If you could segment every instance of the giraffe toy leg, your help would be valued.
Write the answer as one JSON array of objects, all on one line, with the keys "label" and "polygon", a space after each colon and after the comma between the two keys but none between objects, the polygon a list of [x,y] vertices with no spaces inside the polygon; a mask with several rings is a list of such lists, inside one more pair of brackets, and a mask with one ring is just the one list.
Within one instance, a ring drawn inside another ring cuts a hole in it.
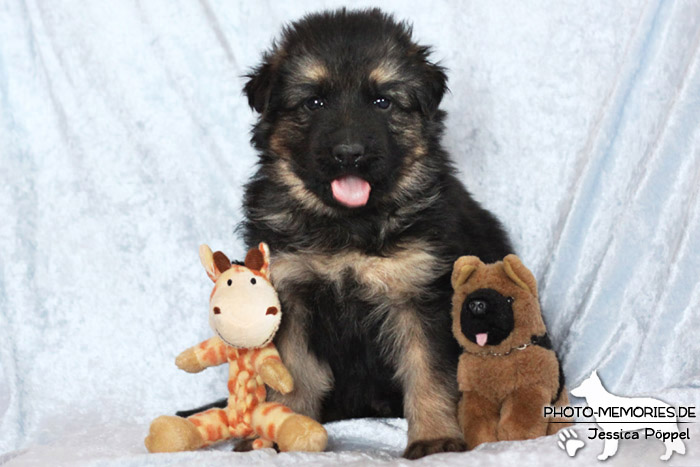
[{"label": "giraffe toy leg", "polygon": [[[195,450],[231,438],[233,435],[229,427],[227,411],[220,409],[213,409],[195,414],[187,418],[183,418],[175,416],[162,416],[157,418],[152,422],[149,433],[145,441],[145,445],[150,452],[173,452]],[[253,431],[249,429],[242,431],[243,427],[239,427],[244,435]]]},{"label": "giraffe toy leg", "polygon": [[260,437],[277,443],[280,451],[302,451],[319,452],[325,449],[327,442],[327,432],[321,424],[308,417],[297,414],[287,407],[278,403],[262,403],[254,409],[251,419],[253,429]]},{"label": "giraffe toy leg", "polygon": [[254,450],[255,450],[266,448],[273,448],[274,444],[274,442],[270,440],[263,438],[258,438],[253,441],[252,446]]},{"label": "giraffe toy leg", "polygon": [[187,419],[175,416],[160,416],[153,421],[150,426],[149,433],[144,442],[149,452],[174,452],[194,450],[204,446],[205,442],[196,425]]},{"label": "giraffe toy leg", "polygon": [[229,423],[227,410],[221,409],[212,409],[188,417],[187,420],[194,424],[203,440],[202,447],[208,446],[217,442],[231,438],[232,434],[229,429]]}]

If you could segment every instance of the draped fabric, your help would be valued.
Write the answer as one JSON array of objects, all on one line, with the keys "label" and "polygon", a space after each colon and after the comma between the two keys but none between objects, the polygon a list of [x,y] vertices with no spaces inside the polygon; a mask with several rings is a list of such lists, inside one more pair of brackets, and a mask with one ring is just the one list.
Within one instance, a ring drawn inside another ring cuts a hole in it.
[{"label": "draped fabric", "polygon": [[[192,375],[179,371],[172,360],[180,351],[210,336],[206,315],[210,283],[197,258],[198,244],[205,243],[241,259],[245,247],[234,229],[241,219],[242,186],[252,173],[256,156],[248,141],[254,117],[241,91],[244,77],[285,23],[310,11],[342,5],[337,1],[278,2],[154,0],[145,2],[7,1],[0,2],[0,465],[91,464],[110,465],[231,463],[396,463],[406,441],[404,420],[360,420],[329,424],[331,452],[323,454],[228,453],[229,446],[194,454],[148,455],[141,442],[153,417],[225,397],[225,368]],[[557,0],[429,1],[383,1],[381,7],[413,22],[416,40],[433,46],[433,58],[448,68],[450,90],[441,105],[449,114],[444,141],[472,194],[503,221],[521,257],[538,278],[545,318],[571,388],[596,369],[609,392],[627,396],[651,395],[674,405],[700,405],[700,44],[700,3],[694,1],[632,0],[622,2]],[[438,457],[447,465],[505,465],[510,461],[591,464],[603,441],[594,441],[573,460],[550,439],[490,445],[471,453]],[[661,442],[623,441],[615,461],[647,465],[664,452]],[[678,466],[700,460],[700,429],[692,424],[687,456],[673,458]],[[369,6],[366,2],[344,2],[351,7]]]}]

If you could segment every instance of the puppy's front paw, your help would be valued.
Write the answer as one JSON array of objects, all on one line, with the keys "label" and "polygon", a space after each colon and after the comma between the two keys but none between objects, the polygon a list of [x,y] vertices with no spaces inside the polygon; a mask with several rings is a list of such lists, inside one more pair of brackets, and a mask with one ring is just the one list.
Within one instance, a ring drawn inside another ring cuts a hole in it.
[{"label": "puppy's front paw", "polygon": [[257,438],[248,438],[237,441],[234,445],[233,452],[248,452],[254,449],[253,445]]},{"label": "puppy's front paw", "polygon": [[440,438],[438,439],[414,441],[408,445],[403,455],[406,459],[417,459],[428,455],[445,452],[461,452],[467,450],[467,446],[463,439],[457,438]]}]

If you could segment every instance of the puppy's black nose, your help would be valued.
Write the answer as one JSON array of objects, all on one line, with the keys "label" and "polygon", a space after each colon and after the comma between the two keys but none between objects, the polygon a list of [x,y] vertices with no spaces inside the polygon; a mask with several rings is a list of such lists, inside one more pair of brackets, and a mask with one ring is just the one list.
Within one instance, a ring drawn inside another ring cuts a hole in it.
[{"label": "puppy's black nose", "polygon": [[357,143],[352,144],[339,144],[333,147],[332,154],[337,161],[343,165],[354,165],[364,156],[365,150],[364,145]]},{"label": "puppy's black nose", "polygon": [[476,316],[480,316],[486,314],[487,304],[485,301],[476,299],[468,302],[468,308],[472,315]]}]

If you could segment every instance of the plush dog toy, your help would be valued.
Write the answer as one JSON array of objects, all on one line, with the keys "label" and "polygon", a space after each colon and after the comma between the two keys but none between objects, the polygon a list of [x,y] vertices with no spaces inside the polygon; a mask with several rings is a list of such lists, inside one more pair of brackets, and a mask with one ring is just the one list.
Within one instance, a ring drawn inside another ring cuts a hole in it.
[{"label": "plush dog toy", "polygon": [[199,252],[202,264],[215,285],[210,297],[209,320],[215,336],[181,353],[176,360],[177,367],[193,374],[211,366],[229,363],[229,396],[227,408],[207,410],[188,417],[160,416],[152,422],[145,444],[149,452],[168,452],[193,450],[230,438],[259,438],[252,441],[252,448],[272,447],[275,442],[281,451],[323,451],[327,442],[327,433],[323,426],[308,417],[296,414],[282,404],[265,402],[266,392],[265,384],[284,394],[293,390],[293,378],[281,361],[272,340],[279,326],[282,314],[278,297],[269,279],[269,248],[261,242],[258,248],[251,249],[246,256],[244,265],[232,264],[222,252],[213,253],[207,245],[201,245]]},{"label": "plush dog toy", "polygon": [[543,407],[568,405],[568,397],[560,364],[551,344],[541,315],[535,278],[517,256],[510,254],[500,262],[486,265],[474,256],[463,256],[455,262],[452,277],[453,295],[453,333],[463,350],[458,367],[458,382],[462,395],[458,409],[458,417],[467,445],[471,449],[484,442],[530,439],[552,433],[569,424],[569,420],[543,417]]}]

